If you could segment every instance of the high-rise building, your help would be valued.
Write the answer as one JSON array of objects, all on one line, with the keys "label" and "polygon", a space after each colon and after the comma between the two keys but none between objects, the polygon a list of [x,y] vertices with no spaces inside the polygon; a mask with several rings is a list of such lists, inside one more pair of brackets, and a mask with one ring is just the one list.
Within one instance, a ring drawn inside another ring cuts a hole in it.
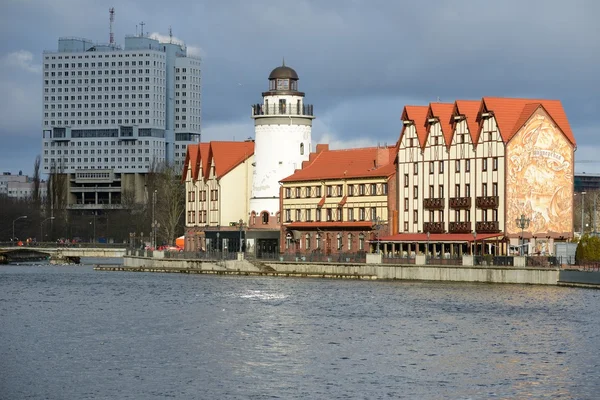
[{"label": "high-rise building", "polygon": [[75,209],[123,208],[123,192],[131,192],[137,202],[146,201],[145,180],[148,172],[165,162],[182,167],[187,145],[198,142],[201,131],[201,60],[188,55],[185,45],[171,40],[165,43],[141,34],[125,37],[124,48],[114,44],[96,44],[89,40],[80,38],[59,38],[57,51],[46,51],[43,55],[43,110],[42,171],[68,174],[68,208]]}]

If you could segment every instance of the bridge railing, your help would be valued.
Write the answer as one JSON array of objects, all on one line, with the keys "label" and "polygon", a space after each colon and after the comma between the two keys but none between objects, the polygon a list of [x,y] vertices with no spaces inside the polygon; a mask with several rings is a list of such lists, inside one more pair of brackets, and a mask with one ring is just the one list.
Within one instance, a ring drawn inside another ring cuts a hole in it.
[{"label": "bridge railing", "polygon": [[50,249],[58,248],[95,248],[118,249],[124,249],[129,245],[125,243],[91,243],[87,242],[83,243],[68,243],[46,242],[34,242],[27,244],[24,243],[23,246],[19,246],[11,242],[0,242],[0,248],[52,248]]}]

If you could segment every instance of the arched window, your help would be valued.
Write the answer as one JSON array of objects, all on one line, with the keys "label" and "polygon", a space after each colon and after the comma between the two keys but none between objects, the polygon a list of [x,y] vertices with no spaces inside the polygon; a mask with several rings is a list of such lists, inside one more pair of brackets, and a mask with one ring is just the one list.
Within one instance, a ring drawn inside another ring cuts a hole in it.
[{"label": "arched window", "polygon": [[269,222],[269,216],[268,212],[263,212],[262,215],[262,224],[268,224]]},{"label": "arched window", "polygon": [[305,248],[306,250],[310,250],[311,246],[311,237],[309,233],[308,232],[305,236]]},{"label": "arched window", "polygon": [[318,232],[317,234],[316,237],[316,249],[319,250],[320,250],[321,246],[321,236]]},{"label": "arched window", "polygon": [[364,249],[364,245],[365,237],[363,233],[360,233],[359,236],[359,251],[363,251]]},{"label": "arched window", "polygon": [[300,155],[304,155],[304,143],[301,143],[300,146]]},{"label": "arched window", "polygon": [[337,249],[340,250],[341,250],[343,245],[342,235],[343,234],[339,233],[337,235]]},{"label": "arched window", "polygon": [[352,240],[353,238],[351,233],[350,232],[347,236],[347,250],[350,251],[352,250]]},{"label": "arched window", "polygon": [[256,213],[253,211],[251,215],[251,224],[254,225],[256,224]]}]

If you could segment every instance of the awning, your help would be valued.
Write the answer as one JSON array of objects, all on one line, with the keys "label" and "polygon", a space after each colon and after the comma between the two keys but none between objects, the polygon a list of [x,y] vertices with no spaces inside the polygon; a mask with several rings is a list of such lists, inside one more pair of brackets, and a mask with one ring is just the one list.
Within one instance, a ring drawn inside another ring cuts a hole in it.
[{"label": "awning", "polygon": [[339,205],[340,207],[346,204],[347,199],[347,195],[346,197],[345,195],[339,203]]},{"label": "awning", "polygon": [[437,234],[431,233],[428,238],[426,233],[400,233],[394,235],[381,237],[377,240],[380,242],[395,243],[439,242],[438,243],[458,242],[462,243],[467,242],[479,241],[498,238],[501,239],[505,236],[501,233],[477,234],[475,238],[472,233],[463,233],[453,234],[449,233]]},{"label": "awning", "polygon": [[326,196],[323,196],[321,200],[319,202],[317,206],[319,208],[321,208],[324,204],[326,200]]}]

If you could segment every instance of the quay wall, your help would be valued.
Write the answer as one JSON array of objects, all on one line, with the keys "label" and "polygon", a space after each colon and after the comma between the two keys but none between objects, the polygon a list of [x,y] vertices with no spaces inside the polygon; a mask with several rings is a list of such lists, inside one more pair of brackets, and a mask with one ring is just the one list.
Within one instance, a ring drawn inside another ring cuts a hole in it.
[{"label": "quay wall", "polygon": [[513,284],[557,285],[559,280],[559,269],[540,268],[481,266],[446,266],[424,265],[392,265],[370,264],[323,264],[313,263],[264,261],[252,263],[247,260],[233,260],[215,261],[151,258],[125,256],[123,267],[154,269],[169,268],[209,270],[233,270],[259,272],[268,272],[268,275],[291,276],[317,276],[338,277],[369,276],[375,279],[429,281],[475,282]]}]

